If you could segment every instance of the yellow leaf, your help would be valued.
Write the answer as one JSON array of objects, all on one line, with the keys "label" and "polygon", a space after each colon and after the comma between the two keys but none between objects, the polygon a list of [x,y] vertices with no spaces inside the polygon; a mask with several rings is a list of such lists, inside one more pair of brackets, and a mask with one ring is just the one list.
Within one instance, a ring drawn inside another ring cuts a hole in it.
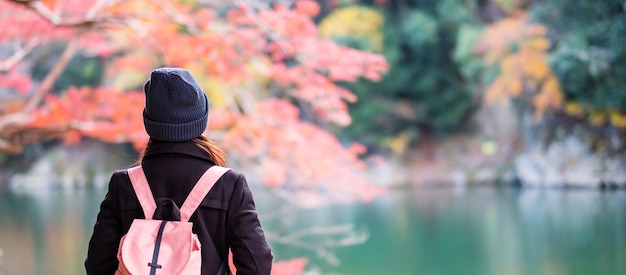
[{"label": "yellow leaf", "polygon": [[542,80],[550,75],[551,71],[547,63],[547,61],[540,56],[534,55],[526,55],[527,59],[523,64],[524,75],[533,80],[538,81]]},{"label": "yellow leaf", "polygon": [[384,139],[382,142],[383,147],[385,147],[389,149],[395,154],[399,154],[406,150],[408,146],[409,142],[409,136],[405,133],[401,133],[401,134]]},{"label": "yellow leaf", "polygon": [[207,94],[211,101],[211,105],[218,107],[226,107],[227,103],[226,95],[230,93],[231,87],[223,81],[218,79],[212,78],[207,81],[203,83]]},{"label": "yellow leaf", "polygon": [[521,5],[517,0],[494,0],[504,11],[509,12],[513,11]]},{"label": "yellow leaf", "polygon": [[547,99],[547,106],[557,108],[561,106],[563,99],[563,97],[558,80],[555,76],[551,75],[546,81],[543,86],[541,93],[546,95]]},{"label": "yellow leaf", "polygon": [[617,111],[609,111],[609,118],[612,125],[618,128],[626,128],[626,116]]},{"label": "yellow leaf", "polygon": [[589,120],[591,124],[595,126],[599,126],[603,125],[606,121],[606,118],[605,113],[596,111],[592,111],[589,115]]},{"label": "yellow leaf", "polygon": [[501,64],[501,75],[519,75],[518,70],[519,70],[520,64],[519,59],[517,54],[509,54],[502,59]]},{"label": "yellow leaf", "polygon": [[125,69],[118,72],[114,77],[111,85],[114,89],[121,90],[128,90],[143,86],[147,79],[145,73],[138,71],[129,69]]},{"label": "yellow leaf", "polygon": [[531,39],[523,43],[522,42],[521,48],[526,49],[524,50],[540,51],[542,52],[548,50],[550,46],[550,43],[548,39],[541,37],[538,37]]},{"label": "yellow leaf", "polygon": [[564,111],[567,115],[579,118],[581,118],[584,116],[585,112],[581,104],[580,104],[576,102],[567,102],[564,107]]}]

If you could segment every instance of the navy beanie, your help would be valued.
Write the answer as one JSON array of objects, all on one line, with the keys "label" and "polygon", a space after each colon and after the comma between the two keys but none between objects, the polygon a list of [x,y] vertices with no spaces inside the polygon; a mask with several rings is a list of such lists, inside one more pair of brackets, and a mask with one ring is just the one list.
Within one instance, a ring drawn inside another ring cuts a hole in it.
[{"label": "navy beanie", "polygon": [[189,71],[178,68],[160,68],[152,71],[150,78],[144,85],[144,90],[146,97],[146,102],[143,114],[144,124],[146,131],[151,138],[162,141],[174,142],[178,142],[191,140],[201,135],[205,130],[207,125],[209,110],[208,100],[206,95]]}]

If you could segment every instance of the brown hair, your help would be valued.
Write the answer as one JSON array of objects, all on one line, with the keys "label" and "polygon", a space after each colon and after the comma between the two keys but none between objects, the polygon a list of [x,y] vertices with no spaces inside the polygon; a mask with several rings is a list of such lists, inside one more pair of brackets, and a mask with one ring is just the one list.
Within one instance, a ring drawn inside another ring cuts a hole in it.
[{"label": "brown hair", "polygon": [[[226,165],[226,155],[224,151],[220,148],[212,141],[208,138],[202,135],[187,142],[196,146],[208,155],[211,160],[217,165],[225,167]],[[150,139],[147,144],[143,151],[141,151],[138,160],[135,164],[140,165],[147,152],[149,152],[154,141]]]}]

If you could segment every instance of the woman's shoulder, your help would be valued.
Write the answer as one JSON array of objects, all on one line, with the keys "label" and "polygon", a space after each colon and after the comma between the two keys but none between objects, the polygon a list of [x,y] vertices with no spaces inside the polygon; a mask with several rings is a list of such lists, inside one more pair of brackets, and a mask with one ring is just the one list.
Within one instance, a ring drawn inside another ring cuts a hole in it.
[{"label": "woman's shoulder", "polygon": [[114,170],[111,174],[111,175],[109,183],[109,188],[112,189],[116,189],[120,186],[123,186],[128,185],[126,184],[130,182],[127,169],[117,169],[119,170]]},{"label": "woman's shoulder", "polygon": [[114,170],[111,174],[110,182],[109,183],[110,187],[117,188],[125,188],[131,186],[130,181],[128,170],[138,166],[134,166],[126,168]]},{"label": "woman's shoulder", "polygon": [[115,180],[128,179],[128,169],[135,167],[137,166],[132,166],[134,167],[130,167],[123,169],[118,169],[113,171],[112,173],[111,180]]},{"label": "woman's shoulder", "polygon": [[223,174],[222,179],[227,181],[230,182],[239,182],[243,180],[245,181],[245,177],[244,173],[232,168],[228,168],[228,170]]},{"label": "woman's shoulder", "polygon": [[234,192],[238,192],[243,189],[248,189],[248,181],[244,172],[238,170],[233,168],[229,168],[229,170],[223,174],[223,175],[218,181],[220,183],[218,188],[223,188],[227,193]]}]

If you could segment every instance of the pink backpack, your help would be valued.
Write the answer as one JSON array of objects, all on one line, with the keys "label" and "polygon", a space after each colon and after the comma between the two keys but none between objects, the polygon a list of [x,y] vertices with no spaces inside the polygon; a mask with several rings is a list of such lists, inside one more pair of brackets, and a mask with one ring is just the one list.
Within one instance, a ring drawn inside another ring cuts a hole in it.
[{"label": "pink backpack", "polygon": [[[123,236],[120,242],[117,257],[120,263],[115,275],[138,274],[201,274],[201,246],[197,236],[192,231],[193,224],[188,221],[192,215],[218,179],[230,169],[218,166],[213,166],[204,173],[187,197],[179,211],[175,203],[169,199],[164,200],[158,208],[141,166],[128,169],[128,173],[133,187],[145,215],[146,219],[135,219],[126,235]],[[162,218],[169,213],[162,214],[163,209],[169,209],[171,216],[167,219]],[[179,221],[170,221],[179,217]]]}]

